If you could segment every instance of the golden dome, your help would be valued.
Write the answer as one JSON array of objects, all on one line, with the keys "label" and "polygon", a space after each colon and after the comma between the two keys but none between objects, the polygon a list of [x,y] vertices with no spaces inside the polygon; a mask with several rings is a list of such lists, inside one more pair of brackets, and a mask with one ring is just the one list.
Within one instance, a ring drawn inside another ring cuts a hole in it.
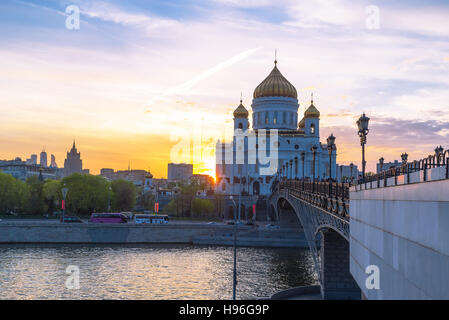
[{"label": "golden dome", "polygon": [[299,122],[298,127],[300,129],[306,128],[305,127],[305,118],[301,118],[303,119]]},{"label": "golden dome", "polygon": [[267,97],[284,97],[297,98],[297,92],[295,88],[280,72],[277,67],[277,61],[275,61],[275,65],[273,69],[267,78],[260,83],[256,88],[253,96],[254,98]]},{"label": "golden dome", "polygon": [[312,99],[311,104],[308,109],[304,112],[304,118],[318,118],[320,117],[320,113],[318,109],[313,105],[313,101]]},{"label": "golden dome", "polygon": [[248,113],[247,109],[243,106],[242,101],[241,99],[240,101],[240,105],[234,110],[233,114],[234,118],[248,118],[249,113]]}]

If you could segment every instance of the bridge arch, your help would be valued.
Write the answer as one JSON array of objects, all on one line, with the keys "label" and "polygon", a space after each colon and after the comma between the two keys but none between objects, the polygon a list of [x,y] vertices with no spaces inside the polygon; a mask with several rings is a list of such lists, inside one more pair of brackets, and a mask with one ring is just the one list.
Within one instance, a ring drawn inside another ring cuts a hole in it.
[{"label": "bridge arch", "polygon": [[276,211],[276,215],[280,225],[292,224],[293,216],[296,216],[296,224],[302,225],[305,235],[313,256],[321,288],[321,292],[323,299],[361,299],[361,294],[360,289],[350,273],[349,236],[349,226],[348,222],[339,217],[333,210],[334,206],[330,203],[323,206],[321,202],[330,200],[313,194],[305,200],[290,194],[282,190],[278,190],[273,193],[270,201]]}]

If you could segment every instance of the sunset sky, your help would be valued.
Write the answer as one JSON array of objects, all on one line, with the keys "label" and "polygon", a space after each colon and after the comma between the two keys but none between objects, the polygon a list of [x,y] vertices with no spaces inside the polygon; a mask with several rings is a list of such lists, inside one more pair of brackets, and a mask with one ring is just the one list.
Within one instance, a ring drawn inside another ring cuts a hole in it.
[{"label": "sunset sky", "polygon": [[[98,174],[101,168],[127,169],[129,163],[133,169],[149,169],[157,177],[167,177],[167,162],[186,160],[174,156],[173,147],[183,140],[195,139],[194,157],[195,171],[213,174],[215,165],[214,148],[216,140],[232,134],[232,112],[238,104],[242,91],[244,104],[249,110],[254,89],[271,72],[276,48],[279,70],[299,91],[300,117],[310,102],[310,93],[314,92],[315,105],[321,112],[321,142],[332,132],[337,138],[338,164],[361,163],[360,147],[355,122],[363,111],[371,118],[367,149],[368,170],[375,170],[375,164],[382,155],[386,161],[400,160],[400,154],[407,151],[410,160],[428,155],[439,144],[448,149],[449,125],[449,4],[446,0],[431,1],[269,0],[87,1],[1,0],[0,8],[0,159],[25,158],[44,149],[54,155],[59,166],[63,166],[65,155],[75,138],[85,167]],[[79,5],[82,22],[79,30],[68,30],[65,25],[67,5]],[[379,7],[380,29],[367,29],[368,5]]]}]

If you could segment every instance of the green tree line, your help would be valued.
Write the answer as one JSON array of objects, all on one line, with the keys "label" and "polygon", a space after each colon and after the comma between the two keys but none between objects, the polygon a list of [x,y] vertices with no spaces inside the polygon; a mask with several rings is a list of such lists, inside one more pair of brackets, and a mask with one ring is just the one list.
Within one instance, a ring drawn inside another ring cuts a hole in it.
[{"label": "green tree line", "polygon": [[16,179],[11,175],[0,172],[0,214],[16,213],[17,214],[52,214],[53,212],[61,210],[62,190],[63,186],[69,189],[66,198],[66,212],[79,215],[87,215],[93,212],[106,212],[109,208],[114,211],[128,211],[133,209],[136,204],[137,190],[133,183],[125,180],[117,180],[110,182],[99,176],[76,174],[67,177],[61,180],[49,180],[41,181],[36,177],[30,177],[24,182]]}]

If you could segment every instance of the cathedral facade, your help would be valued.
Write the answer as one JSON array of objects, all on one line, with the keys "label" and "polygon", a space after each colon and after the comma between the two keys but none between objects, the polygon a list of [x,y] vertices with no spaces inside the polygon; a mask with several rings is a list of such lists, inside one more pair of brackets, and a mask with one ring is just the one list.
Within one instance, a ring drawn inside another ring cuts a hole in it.
[{"label": "cathedral facade", "polygon": [[[310,105],[301,112],[296,88],[280,73],[275,60],[275,66],[269,75],[258,85],[254,91],[252,103],[252,128],[250,128],[249,112],[241,102],[234,112],[234,136],[232,142],[227,143],[217,142],[216,149],[216,193],[228,195],[249,195],[266,196],[270,194],[273,182],[282,178],[320,180],[336,177],[336,145],[320,142],[320,113],[314,105],[312,96]],[[304,116],[298,117],[300,111]],[[331,141],[335,139],[332,134]]]}]

